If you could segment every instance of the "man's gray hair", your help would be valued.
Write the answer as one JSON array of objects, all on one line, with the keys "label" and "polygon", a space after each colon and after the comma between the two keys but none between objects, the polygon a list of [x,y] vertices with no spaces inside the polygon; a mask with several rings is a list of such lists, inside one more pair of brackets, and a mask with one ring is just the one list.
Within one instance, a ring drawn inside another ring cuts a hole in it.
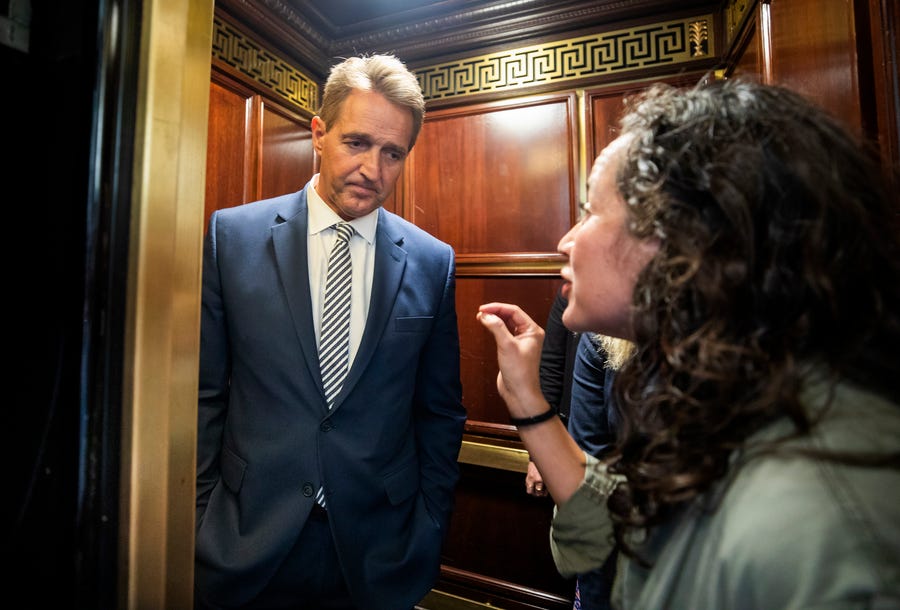
[{"label": "man's gray hair", "polygon": [[413,129],[409,146],[412,150],[424,120],[425,112],[425,100],[417,78],[396,56],[376,54],[348,58],[332,67],[324,88],[321,108],[317,115],[326,123],[326,129],[337,121],[344,101],[353,90],[371,91],[381,94],[392,103],[409,109],[413,119]]}]

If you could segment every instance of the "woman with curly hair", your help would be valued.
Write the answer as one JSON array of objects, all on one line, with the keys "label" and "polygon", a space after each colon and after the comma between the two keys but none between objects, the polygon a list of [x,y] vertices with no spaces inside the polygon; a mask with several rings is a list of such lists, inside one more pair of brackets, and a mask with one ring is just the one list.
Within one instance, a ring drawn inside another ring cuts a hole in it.
[{"label": "woman with curly hair", "polygon": [[634,350],[618,369],[613,389],[619,435],[615,449],[602,462],[578,449],[557,418],[547,417],[537,375],[543,330],[517,306],[498,302],[480,306],[477,317],[496,339],[499,365],[498,389],[556,504],[551,544],[557,567],[565,576],[600,566],[615,541],[621,549],[613,600],[620,609],[667,609],[900,608],[900,208],[871,155],[835,121],[800,95],[783,88],[730,80],[682,90],[656,85],[630,103],[618,138],[601,153],[591,171],[585,217],[559,241],[568,305],[562,320],[572,331],[601,333],[633,341]]}]

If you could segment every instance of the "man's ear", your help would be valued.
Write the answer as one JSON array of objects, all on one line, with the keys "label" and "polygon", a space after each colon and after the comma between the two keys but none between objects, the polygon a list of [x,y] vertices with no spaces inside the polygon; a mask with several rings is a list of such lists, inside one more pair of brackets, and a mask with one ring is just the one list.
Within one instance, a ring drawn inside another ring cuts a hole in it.
[{"label": "man's ear", "polygon": [[314,116],[311,121],[310,125],[314,148],[316,152],[321,155],[321,151],[322,145],[321,140],[324,136],[327,130],[326,123],[318,116]]}]

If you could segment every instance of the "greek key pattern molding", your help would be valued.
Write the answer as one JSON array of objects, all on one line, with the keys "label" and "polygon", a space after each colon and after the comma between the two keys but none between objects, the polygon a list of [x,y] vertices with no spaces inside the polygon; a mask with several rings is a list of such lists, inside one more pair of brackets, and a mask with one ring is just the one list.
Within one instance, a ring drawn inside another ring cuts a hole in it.
[{"label": "greek key pattern molding", "polygon": [[212,47],[212,56],[224,62],[236,70],[264,86],[281,98],[313,114],[317,111],[319,87],[315,80],[263,47],[236,28],[216,17],[214,21]]},{"label": "greek key pattern molding", "polygon": [[604,74],[624,73],[661,65],[674,65],[710,57],[714,52],[713,15],[706,15],[595,34],[444,63],[415,70],[426,99],[433,100],[574,80]]},{"label": "greek key pattern molding", "polygon": [[[415,69],[427,101],[582,79],[603,74],[626,73],[661,65],[676,65],[710,57],[715,53],[712,15],[704,15],[519,48]],[[313,114],[317,111],[319,86],[314,80],[217,16],[214,20],[212,55],[289,102]]]}]

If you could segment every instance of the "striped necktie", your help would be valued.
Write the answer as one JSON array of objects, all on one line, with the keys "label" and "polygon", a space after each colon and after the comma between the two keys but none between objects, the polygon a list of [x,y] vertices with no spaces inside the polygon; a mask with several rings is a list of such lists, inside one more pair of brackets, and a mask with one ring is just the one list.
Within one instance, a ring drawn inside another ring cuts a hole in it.
[{"label": "striped necktie", "polygon": [[354,232],[353,226],[345,222],[334,224],[337,236],[329,257],[323,308],[319,354],[320,367],[328,408],[333,407],[335,397],[339,393],[348,369],[349,357],[349,334],[351,303],[351,261],[349,247],[349,241]]},{"label": "striped necktie", "polygon": [[[329,411],[333,407],[335,397],[339,393],[348,370],[349,360],[349,334],[351,303],[351,260],[348,242],[354,233],[353,227],[348,223],[340,222],[333,226],[338,234],[329,257],[320,338],[319,357],[322,379]],[[320,506],[325,507],[324,488],[319,487],[315,499]]]}]

